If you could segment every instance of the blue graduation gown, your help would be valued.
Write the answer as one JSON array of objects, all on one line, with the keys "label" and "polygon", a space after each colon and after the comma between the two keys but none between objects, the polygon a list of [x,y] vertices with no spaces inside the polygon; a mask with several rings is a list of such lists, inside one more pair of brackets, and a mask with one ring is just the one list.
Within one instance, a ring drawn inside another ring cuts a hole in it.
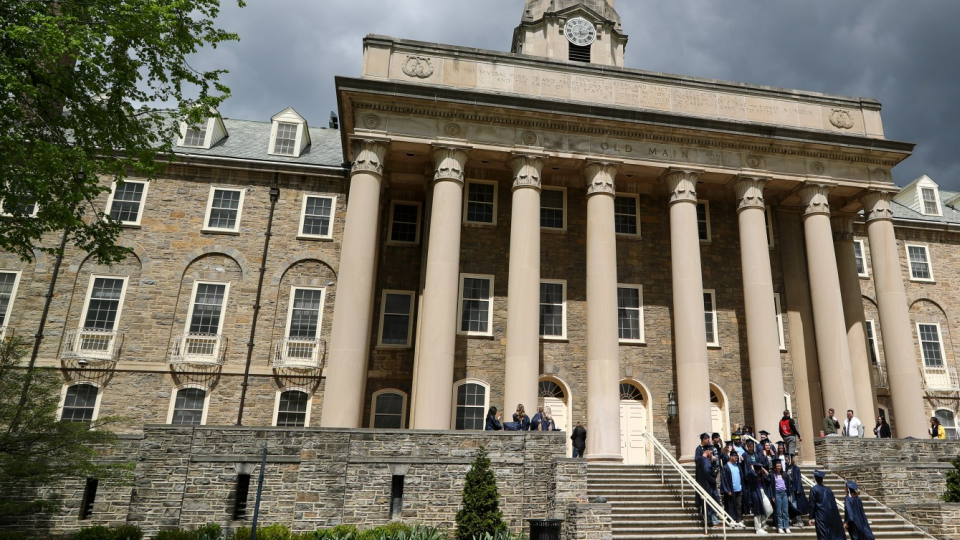
[{"label": "blue graduation gown", "polygon": [[742,494],[746,510],[753,515],[763,516],[764,514],[761,492],[763,488],[763,482],[758,471],[759,467],[756,459],[760,454],[745,453],[743,469],[744,471],[744,480]]},{"label": "blue graduation gown", "polygon": [[795,465],[790,470],[792,481],[792,493],[794,505],[795,505],[798,512],[802,515],[809,513],[809,504],[804,490],[804,486],[801,477],[801,471],[799,466]]},{"label": "blue graduation gown", "polygon": [[846,537],[834,494],[827,486],[816,485],[811,488],[809,497],[810,511],[810,519],[815,520],[816,531],[818,540],[846,540]]},{"label": "blue graduation gown", "polygon": [[844,521],[847,525],[847,529],[852,540],[875,540],[874,535],[868,523],[863,506],[862,500],[858,497],[846,496],[845,500]]}]

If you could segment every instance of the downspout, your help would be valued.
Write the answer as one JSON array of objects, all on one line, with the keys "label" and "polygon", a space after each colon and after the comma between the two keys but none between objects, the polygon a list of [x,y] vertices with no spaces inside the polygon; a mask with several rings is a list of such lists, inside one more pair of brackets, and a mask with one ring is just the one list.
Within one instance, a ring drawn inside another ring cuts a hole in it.
[{"label": "downspout", "polygon": [[270,207],[266,230],[261,262],[259,269],[258,285],[254,305],[250,335],[247,345],[247,354],[243,380],[241,384],[241,392],[237,422],[236,426],[242,426],[243,413],[251,366],[256,334],[258,318],[261,306],[261,299],[267,260],[275,209],[280,193],[278,182],[279,173],[275,172],[273,182],[269,192],[270,202]]}]

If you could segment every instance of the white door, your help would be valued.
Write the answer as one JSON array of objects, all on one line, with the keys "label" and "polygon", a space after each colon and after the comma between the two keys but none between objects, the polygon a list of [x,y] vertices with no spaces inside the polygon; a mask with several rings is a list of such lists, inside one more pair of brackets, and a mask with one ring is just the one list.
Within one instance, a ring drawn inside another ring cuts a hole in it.
[{"label": "white door", "polygon": [[569,437],[571,432],[568,422],[569,418],[567,407],[564,401],[558,398],[552,397],[543,397],[543,408],[550,407],[551,413],[556,429],[564,431],[566,435],[567,456],[572,455],[572,441]]},{"label": "white door", "polygon": [[647,444],[644,435],[647,426],[646,415],[647,411],[644,402],[633,400],[621,400],[620,405],[621,440],[621,451],[625,464],[647,464]]},{"label": "white door", "polygon": [[712,431],[721,434],[721,437],[724,441],[729,440],[725,431],[724,413],[719,404],[717,403],[711,403],[711,409]]}]

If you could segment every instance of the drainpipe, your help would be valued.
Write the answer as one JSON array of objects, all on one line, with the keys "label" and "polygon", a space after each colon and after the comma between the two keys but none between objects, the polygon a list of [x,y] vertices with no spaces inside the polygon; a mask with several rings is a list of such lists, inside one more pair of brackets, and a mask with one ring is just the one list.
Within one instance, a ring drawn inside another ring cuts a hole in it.
[{"label": "drainpipe", "polygon": [[237,422],[236,426],[242,426],[244,407],[255,341],[258,318],[261,306],[261,299],[267,260],[275,209],[280,193],[278,185],[278,173],[275,172],[273,182],[269,192],[270,202],[270,207],[266,230],[261,262],[259,269],[258,285],[254,305],[250,335],[247,345],[247,354],[243,380],[241,386],[241,392]]}]

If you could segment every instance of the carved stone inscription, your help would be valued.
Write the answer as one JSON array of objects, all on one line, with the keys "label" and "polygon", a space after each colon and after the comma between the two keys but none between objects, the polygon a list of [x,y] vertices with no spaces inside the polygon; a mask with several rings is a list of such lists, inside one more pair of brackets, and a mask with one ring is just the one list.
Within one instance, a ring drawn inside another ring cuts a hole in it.
[{"label": "carved stone inscription", "polygon": [[480,88],[503,90],[513,90],[514,82],[514,66],[503,66],[487,64],[478,64],[478,78],[477,83]]}]

